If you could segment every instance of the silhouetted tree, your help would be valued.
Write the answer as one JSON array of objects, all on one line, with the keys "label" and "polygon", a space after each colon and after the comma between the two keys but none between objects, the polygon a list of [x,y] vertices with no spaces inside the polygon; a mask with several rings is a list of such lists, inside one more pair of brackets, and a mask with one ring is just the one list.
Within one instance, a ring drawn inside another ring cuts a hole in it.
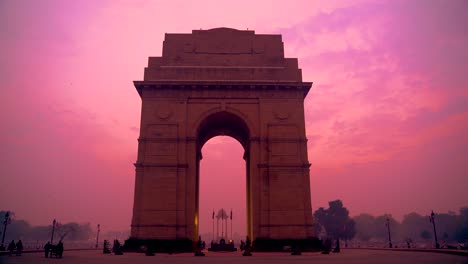
[{"label": "silhouetted tree", "polygon": [[455,232],[455,240],[458,242],[463,243],[468,241],[468,207],[464,207],[460,209],[460,214],[458,217],[457,222],[457,226]]},{"label": "silhouetted tree", "polygon": [[[25,240],[46,241],[50,239],[51,232],[52,228],[51,225],[47,226],[31,226],[26,220],[17,219],[13,217],[8,227],[6,234],[6,238],[17,239],[21,238]],[[72,222],[61,225],[58,225],[55,232],[59,239],[63,239],[66,237],[70,240],[87,240],[90,238],[94,238],[94,234],[91,227],[89,223],[85,224],[80,224]],[[0,219],[4,219],[5,211],[0,211]],[[11,211],[9,215],[14,215]],[[0,230],[3,231],[3,228]]]},{"label": "silhouetted tree", "polygon": [[419,239],[422,232],[428,228],[431,223],[429,221],[427,216],[423,216],[414,212],[413,212],[404,216],[404,217],[400,226],[400,228],[399,232],[401,237],[408,238],[415,240]]},{"label": "silhouetted tree", "polygon": [[356,224],[356,238],[362,241],[366,242],[375,237],[376,230],[375,229],[375,217],[369,214],[361,214],[353,218]]},{"label": "silhouetted tree", "polygon": [[387,241],[388,237],[388,231],[386,225],[387,221],[387,217],[389,219],[391,236],[393,241],[400,239],[400,238],[396,236],[399,234],[400,228],[400,223],[393,218],[390,214],[384,214],[386,215],[377,216],[375,222],[375,234],[376,238],[381,239],[379,240]]},{"label": "silhouetted tree", "polygon": [[329,201],[329,208],[325,209],[322,207],[315,211],[314,216],[317,221],[316,225],[317,224],[321,226],[325,231],[330,238],[337,239],[344,239],[349,240],[353,238],[356,232],[355,229],[355,223],[349,216],[349,211],[344,207],[341,200]]},{"label": "silhouetted tree", "polygon": [[423,230],[420,234],[420,237],[425,240],[429,240],[433,237],[432,236],[431,232],[427,230]]},{"label": "silhouetted tree", "polygon": [[325,232],[325,230],[323,229],[321,224],[319,224],[317,219],[314,215],[313,219],[314,223],[314,233],[316,237],[321,237]]}]

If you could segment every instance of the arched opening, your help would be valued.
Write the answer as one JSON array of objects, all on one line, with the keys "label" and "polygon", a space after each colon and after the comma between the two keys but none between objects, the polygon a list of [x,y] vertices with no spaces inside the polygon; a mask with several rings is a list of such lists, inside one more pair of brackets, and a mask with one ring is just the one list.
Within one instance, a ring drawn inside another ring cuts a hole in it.
[{"label": "arched opening", "polygon": [[[226,240],[230,239],[239,240],[251,231],[249,221],[250,217],[249,166],[249,130],[245,121],[235,114],[224,111],[211,114],[202,121],[197,132],[197,149],[196,195],[195,234],[199,235],[208,233],[212,235],[202,239],[206,241],[216,240],[223,236]],[[223,223],[219,223],[219,230],[216,217],[212,219],[213,209],[216,215],[221,208],[225,208],[230,219],[224,223],[229,225],[222,230]],[[231,207],[233,211],[234,226],[231,234]],[[206,151],[206,159],[202,163],[205,167],[201,168],[201,160],[204,159],[202,150]],[[200,199],[203,203],[200,208]],[[215,181],[211,185],[210,180]],[[244,194],[241,198],[239,194]]]},{"label": "arched opening", "polygon": [[[218,136],[209,140],[202,148],[203,158],[200,162],[199,189],[199,235],[208,243],[212,240],[218,241],[222,237],[227,241],[231,239],[237,243],[240,239],[245,239],[247,231],[246,226],[247,213],[246,206],[246,179],[245,175],[246,167],[245,160],[242,159],[244,150],[238,141],[228,136]],[[221,208],[225,209],[227,220],[217,219],[218,212]]]}]

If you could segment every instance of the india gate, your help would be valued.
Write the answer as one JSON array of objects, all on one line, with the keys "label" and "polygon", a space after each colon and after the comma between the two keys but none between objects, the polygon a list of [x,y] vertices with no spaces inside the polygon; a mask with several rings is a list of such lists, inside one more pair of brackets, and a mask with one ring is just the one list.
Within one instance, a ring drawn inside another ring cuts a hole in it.
[{"label": "india gate", "polygon": [[166,34],[161,57],[149,57],[142,81],[133,81],[142,101],[140,133],[138,140],[138,155],[136,163],[135,191],[131,235],[127,243],[131,245],[143,245],[147,243],[170,244],[181,250],[189,248],[198,238],[200,160],[202,159],[201,149],[208,140],[219,135],[231,136],[243,145],[246,167],[247,233],[254,246],[277,241],[308,239],[313,237],[309,168],[304,112],[304,99],[313,83],[303,81],[297,58],[285,58],[281,35],[256,34],[250,30],[239,30],[227,28],[217,28],[208,30],[193,30],[191,34]]}]

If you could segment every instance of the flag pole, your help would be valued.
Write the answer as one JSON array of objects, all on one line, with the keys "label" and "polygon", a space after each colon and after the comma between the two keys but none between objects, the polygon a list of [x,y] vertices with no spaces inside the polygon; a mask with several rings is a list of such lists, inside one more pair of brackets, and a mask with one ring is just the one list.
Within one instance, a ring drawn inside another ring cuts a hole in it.
[{"label": "flag pole", "polygon": [[214,241],[214,209],[213,207],[212,218],[212,241]]},{"label": "flag pole", "polygon": [[232,208],[231,209],[230,215],[231,229],[231,240],[233,240],[233,235],[232,228],[233,224],[232,220],[233,222]]}]

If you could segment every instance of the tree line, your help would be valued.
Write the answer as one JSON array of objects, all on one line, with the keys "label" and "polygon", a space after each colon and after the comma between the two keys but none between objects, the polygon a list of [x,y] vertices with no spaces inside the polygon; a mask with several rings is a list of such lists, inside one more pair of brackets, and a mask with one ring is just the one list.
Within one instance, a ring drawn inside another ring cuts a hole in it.
[{"label": "tree line", "polygon": [[[389,214],[374,216],[369,214],[363,213],[354,217],[349,217],[349,211],[343,205],[342,200],[329,201],[329,208],[325,208],[321,207],[314,212],[314,230],[317,237],[321,238],[340,239],[346,241],[353,241],[354,246],[362,245],[365,246],[373,245],[380,246],[388,243],[389,236],[388,231],[390,228],[390,233],[393,244],[403,246],[418,246],[418,244],[428,244],[434,242],[434,233],[430,215],[422,215],[412,212],[404,216],[401,222],[396,220]],[[462,207],[458,214],[454,212],[442,213],[435,213],[433,218],[435,223],[438,240],[441,245],[453,243],[464,243],[468,242],[468,207]]]},{"label": "tree line", "polygon": [[[14,213],[10,212],[11,219],[7,225],[5,241],[20,239],[24,241],[48,241],[51,239],[52,231],[52,224],[45,226],[33,226],[25,220],[15,218]],[[66,238],[68,241],[81,241],[88,240],[95,236],[95,233],[92,229],[90,223],[81,224],[73,222],[63,224],[59,223],[56,224],[54,232],[54,240],[58,241]],[[3,226],[5,219],[5,215],[8,211],[0,211],[0,218],[1,228],[0,232],[3,232]]]},{"label": "tree line", "polygon": [[[401,222],[396,220],[389,214],[377,216],[363,213],[351,218],[349,212],[341,200],[329,201],[329,208],[321,207],[314,212],[314,231],[317,238],[324,239],[329,238],[334,240],[338,239],[353,242],[353,246],[367,246],[372,245],[381,246],[388,242],[388,227],[389,223],[391,236],[394,244],[417,246],[418,243],[431,243],[434,239],[433,225],[430,221],[430,215],[422,215],[412,212],[404,216]],[[435,213],[434,218],[439,243],[468,243],[468,207],[461,207],[459,212]],[[51,239],[52,224],[45,226],[33,226],[24,220],[16,219],[12,212],[12,221],[7,225],[6,239],[20,239],[32,241],[47,241]],[[66,239],[70,241],[80,241],[91,240],[95,238],[96,234],[89,223],[80,224],[73,222],[55,225],[55,240]],[[127,236],[128,232],[108,232],[101,237],[104,238],[109,237],[113,238]],[[4,222],[6,211],[0,211],[0,224]],[[3,232],[3,224],[0,231]]]}]

